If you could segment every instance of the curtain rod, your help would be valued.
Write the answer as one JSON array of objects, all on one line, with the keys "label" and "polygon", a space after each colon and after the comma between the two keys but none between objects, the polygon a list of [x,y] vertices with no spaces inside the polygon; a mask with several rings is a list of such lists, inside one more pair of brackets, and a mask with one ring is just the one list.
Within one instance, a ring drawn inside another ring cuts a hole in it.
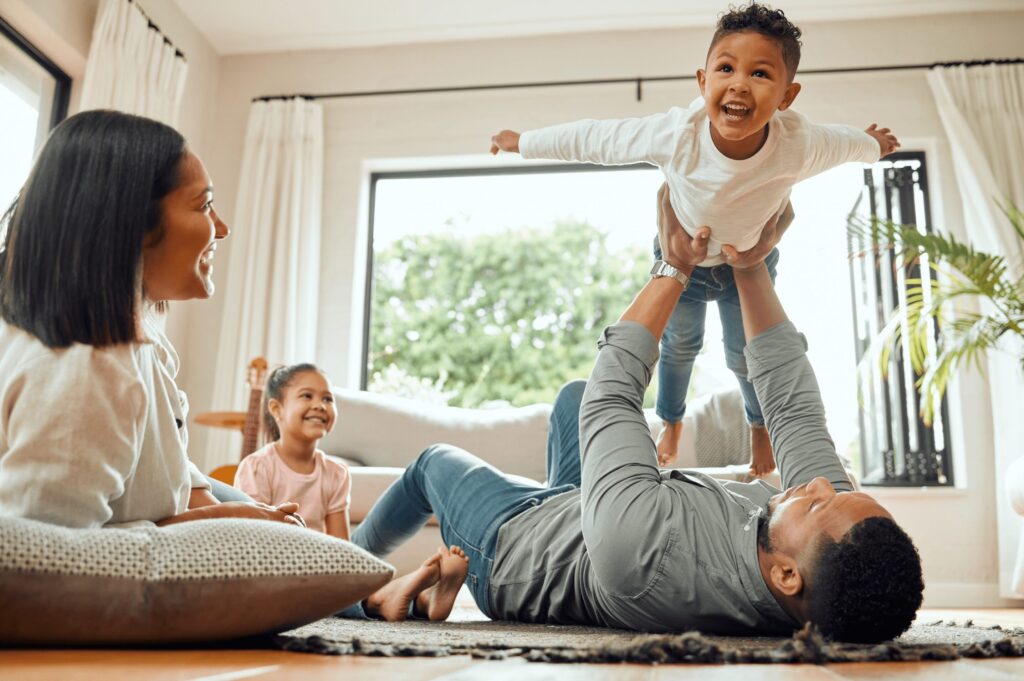
[{"label": "curtain rod", "polygon": [[[695,80],[696,75],[678,75],[674,76],[636,77],[598,79],[477,85],[408,89],[364,91],[318,94],[299,93],[287,95],[267,95],[252,98],[252,102],[295,99],[313,100],[421,94],[463,92],[513,89],[635,83],[637,100],[641,102],[643,83],[674,81]],[[814,69],[809,69],[798,72],[803,75],[880,72],[906,70],[917,70],[956,66],[977,66],[995,64],[1017,64],[1024,63],[1024,58],[1015,59],[994,59],[970,61],[893,65],[866,67],[849,67]]]},{"label": "curtain rod", "polygon": [[187,58],[185,56],[160,29],[146,13],[141,6],[133,0],[128,0],[129,3],[134,5],[142,15],[148,21],[148,28],[156,31],[163,40],[164,43],[175,50],[175,56],[178,57],[187,62]]}]

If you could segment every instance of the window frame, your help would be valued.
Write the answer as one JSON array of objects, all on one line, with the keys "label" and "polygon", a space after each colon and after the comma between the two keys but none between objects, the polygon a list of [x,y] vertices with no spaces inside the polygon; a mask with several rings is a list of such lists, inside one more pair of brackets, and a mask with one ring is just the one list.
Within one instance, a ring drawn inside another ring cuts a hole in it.
[{"label": "window frame", "polygon": [[51,130],[67,117],[72,81],[71,77],[59,67],[32,43],[0,16],[0,34],[9,40],[47,72],[55,81],[55,86],[48,130]]},{"label": "window frame", "polygon": [[[880,470],[883,477],[861,482],[866,486],[877,488],[955,487],[952,427],[947,393],[943,397],[938,414],[942,429],[942,451],[922,452],[907,451],[906,443],[910,440],[910,429],[916,429],[919,449],[923,440],[929,448],[934,446],[935,426],[926,426],[917,411],[913,422],[906,418],[905,405],[890,404],[890,392],[894,391],[905,400],[909,397],[914,405],[919,404],[919,396],[914,388],[903,385],[904,361],[901,351],[893,354],[889,375],[884,381],[884,398],[883,413],[873,416],[881,422],[887,421],[886,441],[891,449],[868,453],[868,433],[863,405],[860,414],[861,477],[866,480]],[[915,222],[923,221],[927,234],[939,231],[933,221],[932,198],[930,191],[927,153],[923,150],[900,150],[887,156],[878,163],[917,162],[916,179],[911,181],[920,190],[922,215],[918,215],[913,201],[899,191],[898,184],[883,172],[880,185],[875,188],[873,172],[877,164],[865,169],[865,190],[858,202],[866,196],[870,199],[869,213],[883,220],[891,219],[894,204],[899,204],[900,222],[909,224],[902,215],[909,206]],[[859,315],[865,312],[858,306],[855,259],[850,259],[851,309],[854,316],[854,341],[857,345],[858,362],[862,361],[869,348],[871,339],[862,347],[857,331]],[[893,264],[881,257],[875,261],[874,276],[877,281],[891,279],[891,294],[896,296],[897,306],[901,297],[895,273],[885,276],[884,267]],[[894,419],[899,421],[900,433],[893,433]],[[903,445],[903,451],[897,452],[894,447],[897,441]],[[929,463],[925,457],[933,454],[937,460]],[[922,466],[930,472],[926,475],[920,474]],[[850,240],[850,253],[857,249]],[[932,287],[935,283],[934,274],[929,277]],[[908,367],[915,380],[920,377]],[[898,378],[892,387],[893,376]]]}]

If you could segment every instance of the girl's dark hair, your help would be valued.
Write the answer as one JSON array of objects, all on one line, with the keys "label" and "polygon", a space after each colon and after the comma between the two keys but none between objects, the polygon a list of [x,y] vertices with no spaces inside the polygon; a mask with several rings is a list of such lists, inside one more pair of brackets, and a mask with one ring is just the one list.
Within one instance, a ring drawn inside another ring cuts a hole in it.
[{"label": "girl's dark hair", "polygon": [[50,348],[62,348],[78,342],[99,347],[137,340],[141,300],[142,256],[145,239],[160,239],[161,200],[178,185],[180,165],[187,151],[184,137],[172,128],[154,120],[118,112],[97,110],[80,113],[58,124],[43,147],[24,186],[0,222],[4,233],[0,262],[0,318],[27,331]]},{"label": "girl's dark hair", "polygon": [[314,372],[326,375],[317,366],[311,363],[300,363],[276,368],[268,376],[265,384],[262,405],[264,431],[268,442],[277,441],[281,436],[278,426],[269,409],[269,403],[271,399],[280,401],[285,391],[292,383],[297,375],[309,372]]}]

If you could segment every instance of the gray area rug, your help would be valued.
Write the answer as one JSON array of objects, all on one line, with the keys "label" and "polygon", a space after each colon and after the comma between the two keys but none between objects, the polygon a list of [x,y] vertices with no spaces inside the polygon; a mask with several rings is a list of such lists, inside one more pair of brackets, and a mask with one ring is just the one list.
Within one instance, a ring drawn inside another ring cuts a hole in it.
[{"label": "gray area rug", "polygon": [[896,641],[875,645],[827,643],[811,625],[789,638],[749,638],[708,636],[693,632],[670,635],[655,635],[600,628],[484,621],[435,623],[420,621],[396,623],[328,618],[274,637],[274,644],[285,650],[333,655],[357,655],[399,657],[420,656],[435,657],[466,654],[483,659],[503,659],[517,657],[536,662],[595,663],[603,662],[732,664],[737,663],[829,663],[844,662],[950,660],[961,658],[1024,657],[1024,629],[973,626],[941,621],[915,625]]}]

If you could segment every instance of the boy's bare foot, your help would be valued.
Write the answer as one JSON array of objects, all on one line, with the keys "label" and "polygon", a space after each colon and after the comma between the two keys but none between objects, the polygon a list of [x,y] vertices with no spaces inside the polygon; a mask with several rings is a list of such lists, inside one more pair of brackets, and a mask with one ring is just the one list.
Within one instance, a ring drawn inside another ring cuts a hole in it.
[{"label": "boy's bare foot", "polygon": [[667,422],[663,422],[663,427],[659,434],[656,443],[659,466],[666,467],[673,465],[676,461],[678,457],[678,449],[683,427],[682,422],[671,423]]},{"label": "boy's bare foot", "polygon": [[750,468],[750,474],[755,477],[760,478],[770,474],[776,467],[772,446],[767,429],[763,426],[751,426],[751,450],[752,454]]},{"label": "boy's bare foot", "polygon": [[416,599],[416,608],[418,613],[426,614],[430,621],[442,621],[447,619],[451,612],[458,593],[468,574],[468,559],[462,549],[453,544],[450,548],[439,547],[437,555],[440,567],[440,579],[436,584],[419,594]]},{"label": "boy's bare foot", "polygon": [[367,614],[381,618],[389,622],[404,621],[408,616],[410,603],[426,590],[437,583],[441,576],[441,555],[435,554],[426,560],[416,571],[392,581],[369,596],[363,603]]}]

